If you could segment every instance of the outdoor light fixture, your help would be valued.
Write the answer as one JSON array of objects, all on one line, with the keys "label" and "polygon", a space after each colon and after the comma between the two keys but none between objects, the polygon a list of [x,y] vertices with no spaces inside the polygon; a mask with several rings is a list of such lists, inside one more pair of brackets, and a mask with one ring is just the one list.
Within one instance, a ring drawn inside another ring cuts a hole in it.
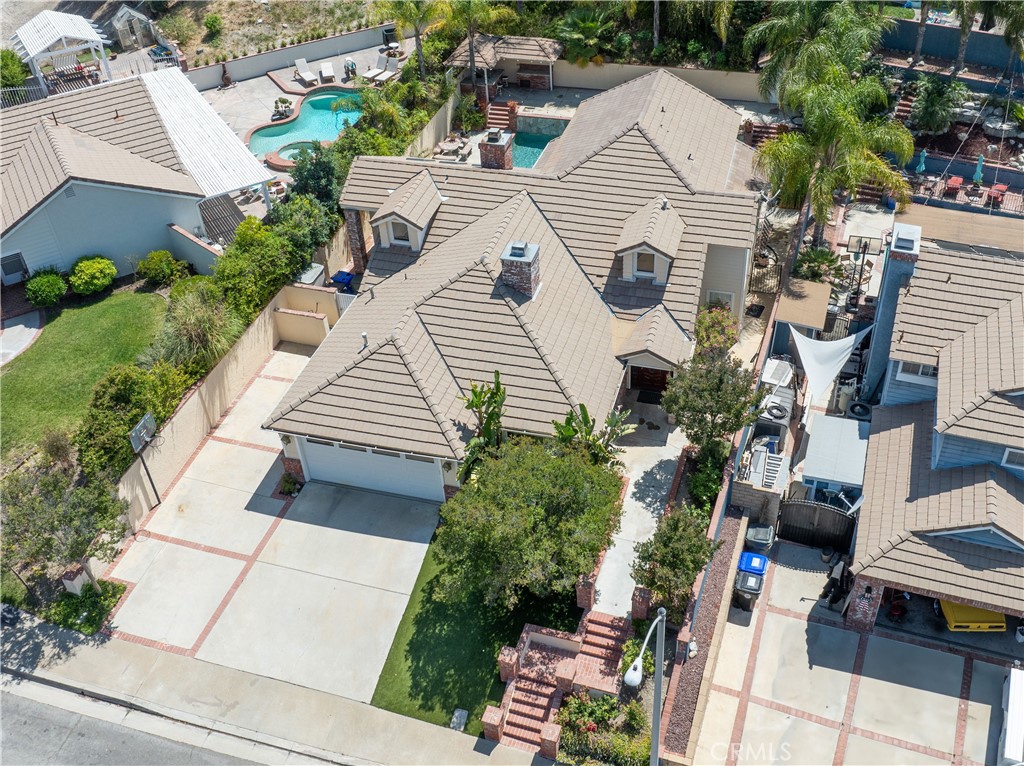
[{"label": "outdoor light fixture", "polygon": [[643,682],[643,657],[653,632],[657,627],[656,660],[654,678],[655,683],[654,696],[654,707],[651,725],[651,739],[650,766],[659,766],[659,748],[662,695],[661,691],[663,674],[666,612],[665,607],[660,607],[658,611],[658,615],[651,625],[639,654],[624,675],[623,680],[628,686],[637,687]]}]

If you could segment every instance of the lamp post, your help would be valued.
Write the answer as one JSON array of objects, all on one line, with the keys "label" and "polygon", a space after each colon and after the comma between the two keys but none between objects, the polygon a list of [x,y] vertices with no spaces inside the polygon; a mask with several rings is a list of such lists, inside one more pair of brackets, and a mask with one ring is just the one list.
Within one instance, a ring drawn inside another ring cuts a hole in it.
[{"label": "lamp post", "polygon": [[657,626],[656,663],[654,678],[655,683],[654,692],[654,705],[651,726],[651,741],[650,766],[659,766],[659,759],[660,722],[662,699],[662,682],[664,659],[666,612],[665,608],[658,608],[658,616],[651,625],[639,654],[624,675],[623,682],[632,687],[639,687],[643,679],[643,657],[652,634]]}]

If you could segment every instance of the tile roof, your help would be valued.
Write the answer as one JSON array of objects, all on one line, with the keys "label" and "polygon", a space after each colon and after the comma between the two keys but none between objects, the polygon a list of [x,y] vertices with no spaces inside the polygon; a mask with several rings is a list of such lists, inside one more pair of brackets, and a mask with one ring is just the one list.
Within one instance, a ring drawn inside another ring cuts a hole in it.
[{"label": "tile roof", "polygon": [[940,350],[939,362],[936,430],[941,433],[1024,449],[1024,395],[1009,396],[1009,392],[1024,392],[1024,295],[1018,295]]},{"label": "tile roof", "polygon": [[635,130],[645,138],[660,156],[663,164],[669,166],[690,190],[735,191],[744,189],[752,174],[753,151],[737,139],[741,123],[741,115],[725,104],[664,70],[659,69],[585,100],[579,107],[563,134],[548,146],[534,169],[540,172],[562,175],[575,169],[599,152],[624,140]]},{"label": "tile roof", "polygon": [[889,354],[893,359],[937,366],[940,349],[1024,291],[1024,261],[1013,258],[945,250],[929,246],[922,246],[914,272],[907,287],[900,291]]},{"label": "tile roof", "polygon": [[862,573],[912,590],[916,588],[950,595],[954,599],[982,602],[999,611],[1024,614],[1024,554],[975,544],[946,536],[934,536],[926,533],[993,525],[1017,541],[1024,541],[1024,482],[1001,468],[986,464],[931,470],[933,404],[923,403],[896,407],[876,407],[873,411],[864,486],[865,503],[861,507],[856,536],[854,574]]},{"label": "tile roof", "polygon": [[657,306],[634,322],[628,322],[628,333],[616,346],[616,355],[621,359],[643,353],[649,353],[674,366],[687,359],[691,356],[693,346],[692,342],[663,306]]},{"label": "tile roof", "polygon": [[[462,456],[463,443],[473,433],[460,398],[473,382],[488,382],[497,368],[508,391],[506,427],[512,430],[549,434],[552,420],[564,418],[566,411],[582,402],[601,419],[612,409],[624,369],[612,351],[612,316],[531,196],[523,191],[433,249],[416,257],[398,249],[376,251],[357,298],[317,351],[265,426],[286,432],[404,450],[441,457]],[[532,300],[506,286],[500,276],[500,252],[512,240],[524,240],[540,246],[541,288]],[[391,431],[392,405],[415,408],[421,424],[402,448],[402,418],[395,419],[395,431]],[[374,381],[358,372],[363,360],[375,356],[388,344],[395,346],[388,365],[373,369],[379,378]],[[366,402],[358,402],[358,391],[373,388]],[[344,408],[352,406],[362,411],[349,417]],[[413,395],[408,379],[415,380],[419,394]],[[396,363],[395,352],[401,352],[403,366]],[[362,334],[369,339],[364,350]],[[430,426],[429,412],[437,427]]]},{"label": "tile roof", "polygon": [[673,208],[667,197],[659,195],[628,217],[623,224],[615,252],[620,253],[642,246],[647,246],[671,259],[678,250],[680,241],[685,231],[685,224]]},{"label": "tile roof", "polygon": [[111,144],[64,126],[57,127],[40,121],[21,144],[20,151],[0,172],[0,184],[4,188],[3,203],[0,209],[0,226],[5,234],[69,181],[81,181],[160,191],[202,198],[203,193],[190,176],[163,166]]},{"label": "tile roof", "polygon": [[819,283],[807,280],[789,278],[783,286],[776,314],[775,320],[818,330],[824,328],[831,296],[831,285],[827,283]]},{"label": "tile roof", "polygon": [[429,172],[424,170],[393,190],[372,218],[371,223],[392,215],[398,216],[420,231],[425,230],[442,202],[442,197]]},{"label": "tile roof", "polygon": [[[534,63],[553,63],[562,55],[563,45],[556,40],[544,38],[509,36],[497,36],[478,33],[474,36],[475,64],[492,70],[503,59]],[[463,67],[469,65],[469,43],[467,37],[445,62],[447,66],[458,66]]]}]

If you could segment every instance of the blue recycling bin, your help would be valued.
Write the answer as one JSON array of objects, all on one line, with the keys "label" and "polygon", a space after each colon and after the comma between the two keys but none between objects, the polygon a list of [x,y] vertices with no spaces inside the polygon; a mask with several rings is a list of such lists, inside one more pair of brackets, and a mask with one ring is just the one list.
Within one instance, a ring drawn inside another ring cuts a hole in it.
[{"label": "blue recycling bin", "polygon": [[748,551],[741,553],[737,571],[749,573],[764,577],[768,568],[768,558],[762,554]]}]

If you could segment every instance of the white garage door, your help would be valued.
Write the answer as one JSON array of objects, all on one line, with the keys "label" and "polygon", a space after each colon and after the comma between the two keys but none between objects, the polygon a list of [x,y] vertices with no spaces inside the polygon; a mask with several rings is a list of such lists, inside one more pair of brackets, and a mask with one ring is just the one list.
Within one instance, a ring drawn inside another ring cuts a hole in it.
[{"label": "white garage door", "polygon": [[301,445],[309,474],[308,479],[331,483],[348,485],[372,490],[437,501],[444,501],[443,481],[440,468],[436,461],[426,462],[389,453],[371,452],[304,441]]}]

